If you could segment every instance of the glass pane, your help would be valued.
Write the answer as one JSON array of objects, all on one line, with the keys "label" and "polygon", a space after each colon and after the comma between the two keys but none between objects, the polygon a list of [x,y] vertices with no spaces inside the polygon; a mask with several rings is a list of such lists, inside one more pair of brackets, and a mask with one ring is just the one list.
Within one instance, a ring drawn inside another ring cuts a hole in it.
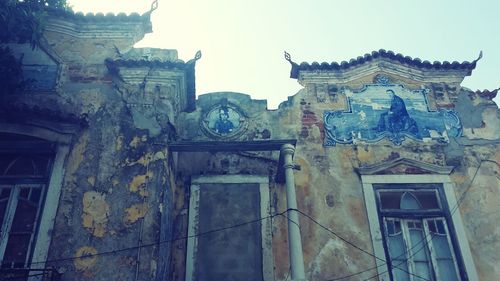
[{"label": "glass pane", "polygon": [[427,247],[425,242],[423,242],[424,236],[422,231],[413,229],[409,231],[410,235],[411,243],[412,250],[411,248],[412,257],[414,261],[424,261],[428,262],[429,261],[428,256],[428,252]]},{"label": "glass pane", "polygon": [[4,175],[17,176],[21,175],[30,176],[36,175],[37,176],[43,176],[48,174],[48,170],[51,157],[48,155],[38,154],[40,155],[32,155],[10,154],[0,154],[0,175]]},{"label": "glass pane", "polygon": [[435,223],[435,221],[433,220],[428,220],[429,231],[432,233],[437,233],[437,229]]},{"label": "glass pane", "polygon": [[407,271],[404,267],[403,269],[405,270],[399,269],[402,268],[402,264],[401,266],[398,266],[398,268],[394,268],[393,270],[394,280],[401,281],[408,281],[410,280],[408,270]]},{"label": "glass pane", "polygon": [[395,234],[394,223],[394,221],[387,221],[386,226],[387,224],[387,230],[389,235],[391,235]]},{"label": "glass pane", "polygon": [[453,281],[457,281],[459,280],[453,260],[438,260],[438,268],[441,281],[442,280]]},{"label": "glass pane", "polygon": [[20,199],[21,198],[28,199],[29,194],[30,190],[30,188],[28,187],[23,187],[25,188],[21,188],[21,190],[19,194]]},{"label": "glass pane", "polygon": [[437,235],[433,235],[432,240],[433,245],[436,256],[437,259],[446,258],[452,258],[452,255],[450,247],[446,236]]},{"label": "glass pane", "polygon": [[37,210],[37,205],[25,200],[19,200],[17,206],[11,228],[11,232],[32,232],[35,221]]},{"label": "glass pane", "polygon": [[[403,235],[401,231],[396,234],[388,236],[389,250],[389,254],[390,254],[393,271],[393,274],[396,280],[410,280],[408,272],[408,265],[406,259],[406,251],[405,244],[403,240]],[[393,221],[394,223],[398,223],[399,229],[400,231],[400,221]]]},{"label": "glass pane", "polygon": [[444,223],[442,220],[437,220],[435,221],[436,223],[438,232],[437,233],[446,235],[447,234],[445,230]]},{"label": "glass pane", "polygon": [[50,159],[49,157],[41,155],[36,155],[32,157],[36,168],[36,174],[41,176],[46,175],[48,174],[48,170]]},{"label": "glass pane", "polygon": [[402,197],[400,205],[400,209],[412,210],[416,210],[421,209],[421,207],[419,203],[412,193],[406,192],[405,192]]},{"label": "glass pane", "polygon": [[41,189],[39,188],[33,188],[30,196],[30,201],[34,203],[37,203],[37,205],[40,199],[41,191]]},{"label": "glass pane", "polygon": [[11,262],[22,264],[24,264],[27,253],[29,246],[31,235],[27,234],[16,235],[12,234],[9,238],[5,252],[3,260],[4,262],[13,263]]},{"label": "glass pane", "polygon": [[380,199],[381,209],[399,209],[400,207],[400,200],[403,193],[404,192],[390,192],[382,191],[379,193]]},{"label": "glass pane", "polygon": [[396,233],[400,233],[401,231],[401,222],[397,220],[395,222],[394,220],[395,232]]},{"label": "glass pane", "polygon": [[5,217],[6,208],[8,201],[7,199],[2,199],[4,200],[0,200],[0,233],[1,231],[1,227],[3,223],[4,215]]},{"label": "glass pane", "polygon": [[432,242],[433,253],[437,262],[437,266],[436,266],[439,276],[441,280],[460,280],[453,255],[453,249],[449,242],[444,219],[440,218],[435,219],[431,219],[427,220],[432,237],[431,244]]},{"label": "glass pane", "polygon": [[413,193],[416,197],[422,208],[423,209],[440,209],[439,203],[438,202],[437,193],[433,191],[419,191],[417,192],[413,192]]},{"label": "glass pane", "polygon": [[10,187],[4,187],[6,188],[2,188],[0,194],[0,199],[8,199],[10,197],[11,189]]},{"label": "glass pane", "polygon": [[389,251],[391,258],[396,259],[406,259],[406,253],[405,246],[403,240],[402,234],[400,232],[400,234],[393,236],[389,236],[388,239],[389,247]]},{"label": "glass pane", "polygon": [[3,220],[5,216],[6,210],[8,204],[11,191],[12,188],[7,186],[2,186],[0,190],[0,230],[1,232],[1,227],[3,223]]},{"label": "glass pane", "polygon": [[33,160],[28,157],[24,156],[19,156],[21,157],[18,157],[9,164],[9,166],[5,172],[5,175],[32,175],[30,176],[36,175],[35,165],[33,161]]},{"label": "glass pane", "polygon": [[431,272],[430,257],[424,235],[421,222],[417,221],[413,223],[414,228],[409,229],[410,239],[410,248],[411,257],[414,263],[414,280],[431,280]]},{"label": "glass pane", "polygon": [[8,169],[8,168],[12,162],[13,161],[18,157],[18,155],[12,154],[0,154],[0,175],[1,175],[5,174]]},{"label": "glass pane", "polygon": [[[426,262],[416,262],[414,263],[415,267],[415,270],[413,276],[413,280],[417,281],[421,281],[425,280],[427,281],[432,280],[430,275],[429,268],[429,264]],[[446,280],[448,279],[444,279],[442,280]]]}]

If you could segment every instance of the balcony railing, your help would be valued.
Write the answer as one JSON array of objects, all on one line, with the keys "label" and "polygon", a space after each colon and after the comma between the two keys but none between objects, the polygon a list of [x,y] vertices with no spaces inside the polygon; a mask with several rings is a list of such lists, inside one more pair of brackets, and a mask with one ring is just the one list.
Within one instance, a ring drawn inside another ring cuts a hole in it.
[{"label": "balcony railing", "polygon": [[52,268],[41,269],[21,268],[13,268],[9,269],[0,269],[0,281],[61,281],[61,275],[56,269]]}]

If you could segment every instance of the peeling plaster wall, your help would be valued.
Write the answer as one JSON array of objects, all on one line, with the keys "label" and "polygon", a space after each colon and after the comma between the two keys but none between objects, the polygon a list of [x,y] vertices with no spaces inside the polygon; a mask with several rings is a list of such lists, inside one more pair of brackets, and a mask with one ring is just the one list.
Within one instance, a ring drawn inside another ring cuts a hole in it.
[{"label": "peeling plaster wall", "polygon": [[[277,110],[268,110],[266,101],[253,100],[246,94],[227,92],[199,95],[194,112],[185,112],[186,89],[185,78],[180,72],[151,67],[138,66],[121,67],[122,75],[108,71],[104,58],[121,58],[143,34],[137,31],[111,38],[86,41],[66,35],[59,38],[57,28],[47,32],[43,49],[59,66],[60,74],[54,90],[47,93],[21,95],[7,98],[10,102],[86,117],[88,125],[75,134],[66,163],[61,195],[50,247],[48,264],[63,273],[63,280],[136,280],[184,280],[186,253],[186,239],[178,239],[173,242],[145,247],[139,251],[135,246],[186,237],[188,226],[189,190],[192,177],[203,175],[268,175],[272,214],[286,210],[285,186],[274,181],[280,152],[170,152],[167,144],[168,140],[189,141],[247,141],[297,139],[294,161],[298,208],[338,234],[371,253],[372,246],[360,176],[354,169],[401,158],[411,159],[442,166],[455,166],[451,176],[458,199],[466,192],[459,209],[462,216],[480,281],[495,281],[500,272],[496,263],[500,258],[500,234],[495,223],[500,220],[499,203],[500,122],[499,110],[492,101],[460,86],[460,77],[416,81],[408,68],[408,75],[385,73],[379,69],[361,77],[355,76],[345,79],[311,72],[298,81],[305,87],[283,102]],[[342,88],[358,89],[369,83],[379,74],[390,75],[394,82],[402,84],[411,89],[429,88],[428,104],[430,109],[452,108],[457,111],[463,126],[463,136],[451,137],[448,143],[435,141],[423,142],[407,139],[399,147],[386,138],[372,143],[339,144],[331,147],[324,147],[325,129],[323,118],[324,110],[344,110],[348,104]],[[307,280],[326,280],[352,274],[375,266],[374,258],[349,245],[302,215],[300,221]],[[287,220],[282,215],[272,219],[272,250],[275,281],[289,279]],[[227,135],[216,135],[207,128],[209,113],[221,105],[230,107],[239,113],[239,127]],[[157,52],[168,60],[177,61],[174,51]],[[361,280],[377,274],[373,269],[351,280]]]},{"label": "peeling plaster wall", "polygon": [[[162,268],[168,267],[170,250],[168,245],[155,245],[158,241],[170,239],[173,176],[172,171],[172,157],[166,145],[167,141],[175,136],[169,120],[179,109],[171,102],[177,98],[171,93],[163,93],[162,99],[156,97],[153,103],[132,105],[123,96],[123,82],[118,75],[108,70],[104,59],[120,57],[120,52],[126,52],[147,32],[132,24],[132,30],[127,30],[128,17],[109,18],[109,22],[93,22],[92,29],[103,32],[91,39],[84,37],[80,28],[85,29],[89,23],[85,22],[79,27],[62,34],[61,27],[74,24],[70,19],[62,19],[50,23],[39,51],[48,54],[57,64],[60,73],[55,87],[48,92],[9,96],[5,100],[14,104],[21,104],[26,108],[38,108],[42,111],[60,115],[73,114],[87,120],[88,124],[74,134],[69,155],[66,160],[62,189],[46,266],[52,266],[62,273],[62,280],[153,280],[162,274]],[[139,83],[128,83],[128,90],[138,94],[145,92]],[[166,50],[166,59],[177,60],[176,53]],[[139,250],[136,246],[141,244],[154,244]],[[154,97],[157,93],[149,89],[149,94]],[[115,33],[106,35],[107,28]],[[126,248],[130,250],[117,251]]]},{"label": "peeling plaster wall", "polygon": [[[159,246],[152,246],[142,249],[138,260],[138,249],[134,249],[113,253],[114,250],[135,247],[140,244],[150,244],[159,241],[160,237],[162,218],[170,222],[166,212],[162,213],[162,208],[169,207],[172,202],[164,202],[164,193],[170,193],[169,183],[171,176],[170,156],[164,143],[169,133],[164,130],[161,138],[152,136],[151,132],[135,127],[131,113],[124,102],[116,96],[116,92],[110,87],[102,87],[94,95],[99,97],[99,103],[82,96],[82,102],[88,103],[87,110],[90,125],[76,137],[75,143],[66,164],[67,170],[64,182],[48,260],[64,257],[77,257],[87,254],[98,255],[93,257],[50,263],[63,273],[64,280],[133,280],[137,269],[139,280],[150,280],[156,278],[159,254]],[[73,93],[65,92],[68,96]]]},{"label": "peeling plaster wall", "polygon": [[[365,83],[371,83],[381,71],[366,77],[357,79],[347,83],[324,83],[302,81],[304,88],[281,105],[278,110],[267,110],[261,101],[251,100],[248,96],[237,93],[213,93],[199,96],[196,112],[181,114],[177,128],[181,139],[198,141],[222,139],[243,141],[261,139],[261,131],[269,131],[269,139],[298,139],[293,162],[301,168],[295,171],[295,179],[299,209],[336,233],[369,252],[373,252],[360,176],[355,172],[356,168],[404,158],[412,159],[441,166],[452,165],[454,169],[451,175],[457,199],[467,190],[460,208],[477,271],[481,280],[495,280],[498,273],[495,265],[500,247],[497,242],[499,237],[493,222],[498,221],[499,186],[499,165],[488,161],[483,163],[474,182],[469,186],[481,159],[488,159],[499,162],[499,111],[493,102],[459,86],[454,79],[449,85],[444,77],[442,83],[415,81],[407,77],[391,76],[395,83],[400,83],[411,89],[431,88],[428,96],[429,108],[454,108],[462,121],[464,131],[463,136],[450,138],[449,142],[406,140],[398,147],[386,138],[374,143],[338,144],[330,148],[323,145],[324,136],[323,111],[346,108],[346,100],[338,90],[343,87],[360,88]],[[307,278],[311,280],[326,280],[344,276],[375,267],[375,258],[349,245],[304,217],[300,217],[303,248]],[[242,157],[241,153],[184,153],[179,155],[176,215],[174,227],[178,236],[187,235],[187,214],[190,176],[205,174],[261,174],[268,170],[275,173],[277,163],[259,158]],[[203,128],[207,111],[222,104],[232,105],[243,113],[246,119],[245,129],[239,134],[226,138],[206,134]],[[277,216],[273,221],[273,237],[274,275],[276,280],[286,280],[289,269],[286,219]],[[270,177],[272,212],[278,212],[286,209],[286,199],[283,186],[274,182],[274,178]],[[186,246],[180,242],[174,251],[174,269],[173,280],[183,280]],[[376,275],[376,271],[372,269],[349,280],[360,280]],[[277,160],[278,153],[263,152],[252,155]],[[413,173],[407,168],[403,168],[399,173]]]}]

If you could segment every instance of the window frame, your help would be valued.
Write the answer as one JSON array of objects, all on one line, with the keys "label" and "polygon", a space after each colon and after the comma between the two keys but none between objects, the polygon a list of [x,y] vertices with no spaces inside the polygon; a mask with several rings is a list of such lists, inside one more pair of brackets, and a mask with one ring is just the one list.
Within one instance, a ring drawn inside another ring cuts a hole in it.
[{"label": "window frame", "polygon": [[[71,147],[74,141],[75,135],[80,129],[79,125],[67,123],[55,123],[48,121],[36,120],[44,125],[32,124],[11,123],[0,120],[0,133],[22,135],[37,138],[49,142],[49,146],[40,146],[28,142],[9,144],[9,142],[0,141],[0,152],[12,152],[18,149],[27,152],[36,152],[50,148],[50,153],[52,153],[52,166],[46,177],[44,204],[40,211],[39,222],[38,228],[34,239],[35,243],[31,251],[31,256],[30,261],[32,269],[43,269],[47,265],[43,262],[47,260],[50,245],[60,198],[63,180],[65,173],[65,163],[69,156]],[[13,178],[5,180],[12,182]]]},{"label": "window frame", "polygon": [[[408,222],[421,222],[421,228],[425,241],[426,256],[428,256],[428,262],[438,281],[440,273],[437,264],[433,243],[431,243],[430,233],[428,222],[432,220],[442,220],[447,239],[447,244],[450,248],[455,270],[458,274],[459,280],[465,280],[465,272],[462,272],[463,265],[460,253],[456,250],[458,246],[449,214],[449,209],[445,206],[446,199],[443,195],[442,184],[418,184],[414,185],[410,184],[401,185],[397,184],[384,184],[386,185],[373,184],[377,201],[377,209],[380,223],[380,227],[383,232],[382,238],[384,242],[385,254],[386,261],[391,259],[389,252],[390,248],[388,239],[389,233],[387,222],[391,220],[398,220],[400,224],[403,241],[406,249],[406,257],[408,261],[408,270],[411,274],[410,279],[415,280],[414,276],[420,275],[414,271],[415,260],[411,258],[408,259],[408,255],[413,256],[414,245],[407,245],[412,243],[410,236]],[[380,192],[389,192],[391,191],[407,192],[430,191],[434,191],[438,201],[439,209],[396,209],[382,210]],[[419,247],[419,251],[424,248]],[[391,271],[390,276],[394,275]],[[408,185],[407,189],[403,188]],[[389,263],[393,263],[392,259]],[[422,241],[416,242],[421,243]]]},{"label": "window frame", "polygon": [[[446,225],[452,239],[454,249],[462,281],[471,280],[478,280],[477,274],[459,210],[453,214],[449,212],[457,203],[453,184],[448,174],[428,174],[361,174],[361,178],[363,187],[363,191],[373,246],[375,256],[380,257],[388,258],[387,245],[383,231],[383,219],[379,212],[377,189],[377,185],[397,184],[408,185],[412,186],[416,184],[441,184],[438,190],[443,210],[442,214],[446,216],[437,216],[446,218]],[[393,280],[391,271],[384,261],[376,259],[377,271],[379,275],[379,280],[384,281]],[[371,168],[370,172],[381,172]],[[428,215],[433,214],[430,211]]]},{"label": "window frame", "polygon": [[[0,187],[12,187],[7,203],[4,219],[1,226],[0,235],[0,260],[1,262],[0,267],[4,269],[4,257],[7,250],[7,246],[9,243],[10,233],[14,224],[14,217],[15,219],[18,204],[24,199],[20,196],[20,190],[23,188],[37,188],[41,189],[41,195],[38,200],[37,204],[37,208],[34,220],[34,225],[30,235],[30,240],[23,263],[21,268],[28,267],[30,262],[33,251],[36,244],[36,236],[37,236],[40,223],[41,214],[44,207],[44,201],[46,193],[46,183],[40,183],[36,184],[32,183],[27,184],[22,182],[11,184],[3,184],[0,178]],[[9,266],[7,269],[14,268]]]},{"label": "window frame", "polygon": [[[190,188],[190,199],[188,221],[188,238],[186,242],[186,258],[185,281],[190,281],[194,280],[195,267],[196,261],[196,255],[198,240],[196,235],[198,227],[198,215],[200,200],[200,189],[202,184],[243,184],[250,183],[258,185],[260,196],[260,219],[269,216],[271,207],[270,203],[269,186],[269,180],[268,176],[252,175],[235,174],[233,175],[206,175],[193,177]],[[262,270],[263,280],[272,280],[274,270],[273,266],[272,237],[271,220],[262,220],[261,223]]]},{"label": "window frame", "polygon": [[[3,221],[1,225],[0,236],[1,239],[0,244],[0,267],[4,268],[4,257],[9,243],[10,233],[13,226],[18,204],[23,200],[20,194],[20,190],[24,188],[40,188],[40,193],[37,204],[37,208],[34,220],[34,224],[26,254],[21,268],[30,267],[37,243],[39,235],[39,230],[43,222],[42,218],[53,166],[56,154],[54,145],[47,141],[39,140],[41,141],[34,140],[26,141],[23,140],[19,141],[4,141],[0,142],[0,157],[5,154],[16,155],[11,163],[15,163],[22,157],[27,157],[33,159],[37,157],[42,156],[47,158],[47,163],[44,171],[40,174],[33,175],[29,174],[14,175],[8,174],[4,174],[4,171],[0,171],[0,187],[11,187],[10,194],[8,198]],[[5,267],[7,269],[17,267],[12,267]]]}]

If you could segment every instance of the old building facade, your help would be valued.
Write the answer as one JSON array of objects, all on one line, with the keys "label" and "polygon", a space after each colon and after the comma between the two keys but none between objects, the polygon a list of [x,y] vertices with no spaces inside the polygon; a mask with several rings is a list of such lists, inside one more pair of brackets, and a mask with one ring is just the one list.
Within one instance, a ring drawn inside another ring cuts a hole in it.
[{"label": "old building facade", "polygon": [[499,200],[500,119],[497,105],[492,101],[498,90],[474,92],[461,86],[464,77],[471,75],[478,61],[458,63],[423,61],[382,50],[343,63],[296,63],[286,54],[291,70],[290,76],[304,87],[274,110],[268,110],[266,100],[255,100],[246,94],[230,92],[195,95],[195,66],[202,53],[185,62],[178,59],[176,50],[131,47],[151,30],[150,12],[143,15],[85,15],[59,12],[48,21],[40,47],[34,50],[25,45],[7,44],[17,57],[22,57],[24,75],[32,81],[23,93],[3,93],[0,108],[0,256],[3,280],[121,280],[496,280],[499,274]]}]

